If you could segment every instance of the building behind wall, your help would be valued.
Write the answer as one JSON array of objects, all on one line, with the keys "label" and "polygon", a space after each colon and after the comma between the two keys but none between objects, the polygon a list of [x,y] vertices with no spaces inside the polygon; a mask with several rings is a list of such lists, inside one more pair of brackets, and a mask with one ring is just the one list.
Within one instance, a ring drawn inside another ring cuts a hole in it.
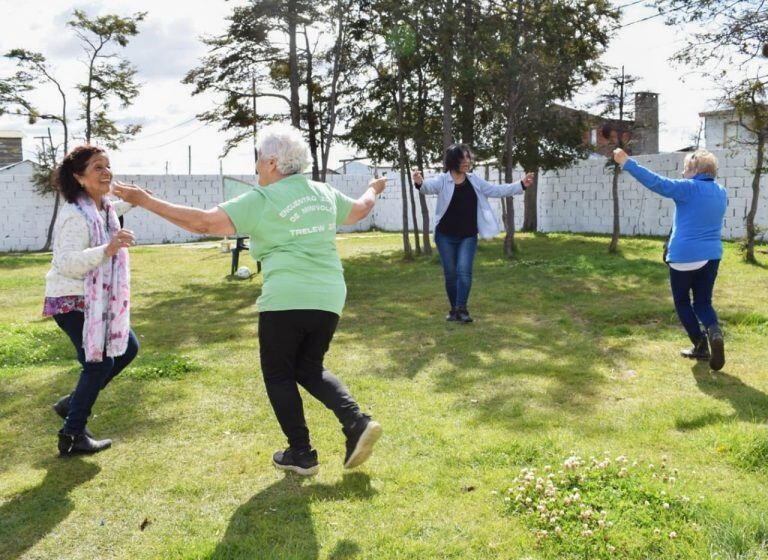
[{"label": "building behind wall", "polygon": [[0,131],[0,167],[2,167],[23,161],[22,150],[22,143],[23,133],[16,131]]}]

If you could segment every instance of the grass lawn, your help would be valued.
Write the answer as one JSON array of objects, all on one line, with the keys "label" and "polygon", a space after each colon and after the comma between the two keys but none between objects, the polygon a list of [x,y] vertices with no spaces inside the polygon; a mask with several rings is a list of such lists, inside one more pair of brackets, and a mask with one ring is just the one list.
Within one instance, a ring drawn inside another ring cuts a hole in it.
[{"label": "grass lawn", "polygon": [[76,383],[78,369],[71,346],[52,321],[39,317],[50,254],[0,255],[0,557],[4,559],[311,559],[768,558],[768,269],[741,263],[735,244],[728,244],[714,296],[726,337],[727,364],[721,373],[678,357],[687,340],[674,314],[659,239],[623,239],[621,256],[608,256],[605,236],[519,235],[519,259],[502,260],[500,239],[479,245],[470,308],[477,322],[470,325],[449,324],[438,258],[402,262],[398,233],[339,236],[348,287],[347,305],[325,365],[341,376],[363,408],[383,424],[385,432],[371,460],[353,473],[342,470],[344,440],[334,416],[309,396],[305,401],[308,423],[322,464],[318,477],[285,476],[270,465],[271,454],[285,444],[260,380],[255,304],[262,279],[228,280],[229,258],[210,243],[132,249],[133,325],[142,345],[138,359],[99,396],[89,425],[97,435],[114,439],[112,450],[87,458],[58,459],[55,435],[61,424],[49,406]]}]

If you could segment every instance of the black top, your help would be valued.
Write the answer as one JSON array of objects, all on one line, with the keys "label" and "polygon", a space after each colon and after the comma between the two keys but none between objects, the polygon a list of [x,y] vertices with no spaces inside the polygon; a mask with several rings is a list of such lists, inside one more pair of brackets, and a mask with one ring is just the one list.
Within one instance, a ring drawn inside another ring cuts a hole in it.
[{"label": "black top", "polygon": [[478,203],[475,191],[468,178],[465,177],[465,180],[460,184],[455,185],[455,189],[447,210],[440,220],[436,229],[438,233],[459,237],[470,237],[478,235],[477,218],[477,207]]}]

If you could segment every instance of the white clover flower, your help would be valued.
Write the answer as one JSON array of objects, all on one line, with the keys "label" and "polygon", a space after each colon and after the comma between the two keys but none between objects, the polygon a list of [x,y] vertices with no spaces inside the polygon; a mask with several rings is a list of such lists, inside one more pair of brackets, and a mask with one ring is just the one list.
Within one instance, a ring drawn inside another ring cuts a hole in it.
[{"label": "white clover flower", "polygon": [[612,545],[608,545],[607,548],[608,552],[612,553],[616,551],[616,547]]},{"label": "white clover flower", "polygon": [[669,538],[672,539],[676,539],[678,535],[677,534],[675,531],[673,531],[669,533]]},{"label": "white clover flower", "polygon": [[669,482],[674,484],[676,481],[676,477],[672,476],[673,477],[669,477]]},{"label": "white clover flower", "polygon": [[657,528],[655,529],[654,529],[653,533],[658,536],[659,534],[660,536],[661,531]]},{"label": "white clover flower", "polygon": [[607,528],[612,528],[614,524],[612,523],[614,522],[609,521],[605,523]]},{"label": "white clover flower", "polygon": [[649,464],[649,469],[652,470],[655,468],[654,464],[650,463],[652,464]]},{"label": "white clover flower", "polygon": [[555,532],[559,534],[562,533],[562,528],[560,526],[556,526],[554,530],[555,530]]},{"label": "white clover flower", "polygon": [[677,475],[679,472],[677,468],[673,468],[675,469],[672,469],[672,473],[675,475]]},{"label": "white clover flower", "polygon": [[624,478],[628,476],[628,470],[625,468],[621,468],[617,476],[621,478]]},{"label": "white clover flower", "polygon": [[550,465],[546,465],[543,467],[543,471],[545,472],[549,472],[551,470],[551,466]]},{"label": "white clover flower", "polygon": [[683,495],[681,498],[681,501],[684,503],[688,503],[690,500],[687,496]]},{"label": "white clover flower", "polygon": [[587,538],[592,536],[593,535],[593,531],[588,529],[583,531],[582,532],[582,536],[587,537]]},{"label": "white clover flower", "polygon": [[508,496],[507,495],[504,499],[505,502],[510,502],[511,500],[512,499]]},{"label": "white clover flower", "polygon": [[525,502],[528,506],[529,505],[532,503],[532,499],[529,497],[528,496],[525,500]]},{"label": "white clover flower", "polygon": [[649,506],[650,504],[651,503],[647,500],[645,500],[644,503],[645,506]]},{"label": "white clover flower", "polygon": [[669,509],[670,506],[669,503],[665,502],[662,505],[662,507],[665,509]]},{"label": "white clover flower", "polygon": [[667,455],[663,455],[661,459],[662,459],[663,462],[666,462],[668,460],[668,456]]},{"label": "white clover flower", "polygon": [[660,495],[664,496],[666,495],[666,491],[662,490],[660,493]]},{"label": "white clover flower", "polygon": [[597,522],[597,524],[600,528],[604,528],[605,526],[605,521],[604,521],[601,519],[600,518]]}]

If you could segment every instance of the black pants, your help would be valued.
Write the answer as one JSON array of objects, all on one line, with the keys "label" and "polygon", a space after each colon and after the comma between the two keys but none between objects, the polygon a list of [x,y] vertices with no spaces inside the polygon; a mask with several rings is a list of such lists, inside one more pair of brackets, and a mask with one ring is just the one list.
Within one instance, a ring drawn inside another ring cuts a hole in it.
[{"label": "black pants", "polygon": [[115,358],[102,355],[102,362],[86,362],[83,341],[84,313],[79,311],[71,311],[67,313],[54,315],[53,318],[59,327],[68,335],[76,350],[78,361],[82,364],[82,369],[78,383],[71,396],[69,407],[69,413],[64,424],[64,432],[70,434],[79,434],[83,433],[89,416],[100,391],[134,359],[138,352],[139,346],[138,340],[134,332],[130,330],[127,347],[124,354]]},{"label": "black pants", "polygon": [[310,448],[309,432],[306,424],[301,396],[298,389],[299,385],[333,411],[344,427],[355,422],[361,415],[358,405],[340,380],[323,365],[323,358],[328,349],[340,317],[332,312],[317,310],[262,311],[259,315],[259,337],[261,366],[268,396],[279,423],[291,447],[304,450]]}]

